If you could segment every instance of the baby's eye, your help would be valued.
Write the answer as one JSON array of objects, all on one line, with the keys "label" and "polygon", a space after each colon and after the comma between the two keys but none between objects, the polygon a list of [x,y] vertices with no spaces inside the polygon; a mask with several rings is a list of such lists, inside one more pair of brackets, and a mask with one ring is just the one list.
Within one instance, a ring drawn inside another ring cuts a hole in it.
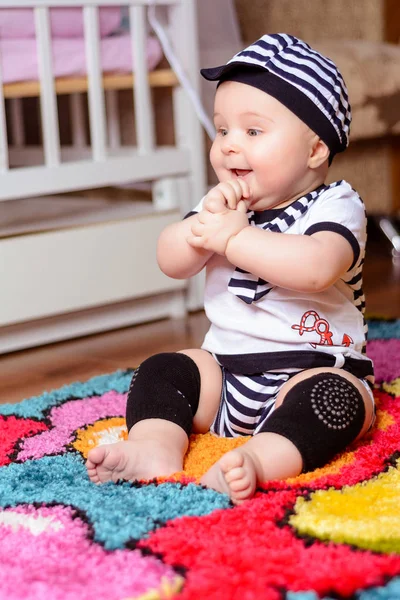
[{"label": "baby's eye", "polygon": [[217,133],[223,137],[227,135],[227,129],[225,129],[221,127],[219,128],[218,129]]},{"label": "baby's eye", "polygon": [[249,129],[248,131],[248,135],[251,136],[257,136],[261,134],[261,131],[256,129]]}]

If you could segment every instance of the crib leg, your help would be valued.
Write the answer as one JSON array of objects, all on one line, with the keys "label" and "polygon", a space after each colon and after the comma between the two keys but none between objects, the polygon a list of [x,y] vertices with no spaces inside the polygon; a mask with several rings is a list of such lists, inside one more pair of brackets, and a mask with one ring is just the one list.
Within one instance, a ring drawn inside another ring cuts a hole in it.
[{"label": "crib leg", "polygon": [[11,124],[12,138],[14,147],[20,148],[24,146],[25,142],[24,122],[23,115],[22,98],[12,98],[10,101]]},{"label": "crib leg", "polygon": [[121,144],[121,139],[119,122],[118,103],[118,96],[116,90],[108,90],[105,92],[106,110],[107,118],[108,138],[109,148],[114,149],[119,148]]},{"label": "crib leg", "polygon": [[87,145],[86,134],[85,136],[86,129],[84,112],[83,99],[83,95],[77,92],[71,94],[69,98],[70,98],[71,125],[72,127],[72,143],[74,147],[78,148],[82,148]]}]

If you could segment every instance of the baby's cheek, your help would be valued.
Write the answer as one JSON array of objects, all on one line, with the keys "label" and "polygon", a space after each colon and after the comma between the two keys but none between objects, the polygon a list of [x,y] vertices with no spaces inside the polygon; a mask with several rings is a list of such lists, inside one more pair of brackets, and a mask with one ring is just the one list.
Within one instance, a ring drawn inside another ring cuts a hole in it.
[{"label": "baby's cheek", "polygon": [[214,141],[211,147],[210,152],[210,161],[212,166],[216,171],[221,162],[221,155],[220,151],[218,147],[218,142]]},{"label": "baby's cheek", "polygon": [[210,162],[220,182],[226,181],[231,178],[231,172],[224,167],[223,156],[218,146],[218,142],[214,142],[213,146],[211,147],[210,154]]}]

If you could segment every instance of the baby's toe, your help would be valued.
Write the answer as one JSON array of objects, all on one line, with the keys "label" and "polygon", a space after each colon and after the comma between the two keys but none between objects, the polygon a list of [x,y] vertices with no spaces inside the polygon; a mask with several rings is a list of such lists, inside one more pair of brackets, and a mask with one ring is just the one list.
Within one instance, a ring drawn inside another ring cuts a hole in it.
[{"label": "baby's toe", "polygon": [[236,492],[232,491],[231,498],[234,504],[239,504],[249,499],[253,496],[253,494],[249,487],[245,489]]},{"label": "baby's toe", "polygon": [[91,471],[95,471],[97,465],[88,458],[86,461],[85,465],[88,472]]},{"label": "baby's toe", "polygon": [[234,450],[229,452],[222,456],[219,462],[220,467],[222,471],[225,475],[229,472],[235,469],[243,467],[244,461],[244,456],[240,451]]},{"label": "baby's toe", "polygon": [[235,493],[247,490],[251,487],[251,483],[248,477],[244,476],[241,478],[239,478],[229,482],[229,486],[232,492],[236,492]]},{"label": "baby's toe", "polygon": [[236,467],[224,473],[224,475],[226,482],[230,484],[231,483],[237,480],[242,480],[245,476],[245,471],[243,467]]},{"label": "baby's toe", "polygon": [[100,483],[100,479],[97,473],[92,473],[88,472],[89,479],[94,483]]},{"label": "baby's toe", "polygon": [[87,461],[86,462],[87,468],[93,468],[103,462],[106,454],[106,451],[105,446],[98,446],[96,447],[91,449],[88,453]]}]

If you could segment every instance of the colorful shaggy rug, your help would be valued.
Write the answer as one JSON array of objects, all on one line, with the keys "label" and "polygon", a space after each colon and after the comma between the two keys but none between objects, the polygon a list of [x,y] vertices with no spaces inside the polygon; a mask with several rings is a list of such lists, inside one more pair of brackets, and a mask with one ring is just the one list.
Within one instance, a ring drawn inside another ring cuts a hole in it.
[{"label": "colorful shaggy rug", "polygon": [[370,436],[323,468],[290,480],[267,482],[252,500],[234,508],[226,496],[200,486],[197,482],[202,473],[224,452],[240,441],[215,439],[209,435],[193,436],[184,471],[170,480],[96,485],[89,482],[84,465],[86,454],[95,445],[123,439],[126,435],[124,417],[125,399],[132,372],[117,372],[65,387],[19,403],[0,406],[0,598],[10,600],[126,600],[131,599],[154,600],[167,598],[221,600],[304,600],[350,598],[361,600],[400,599],[400,321],[371,321],[368,352],[376,366],[377,423]]}]

